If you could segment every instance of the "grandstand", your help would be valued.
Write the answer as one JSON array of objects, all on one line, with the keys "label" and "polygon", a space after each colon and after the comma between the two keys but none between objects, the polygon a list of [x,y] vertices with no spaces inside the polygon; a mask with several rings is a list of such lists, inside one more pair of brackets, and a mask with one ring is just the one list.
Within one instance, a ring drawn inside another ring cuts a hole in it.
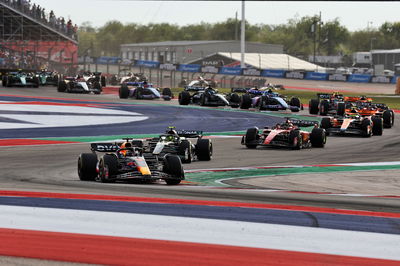
[{"label": "grandstand", "polygon": [[28,1],[20,0],[0,0],[0,68],[5,69],[13,69],[18,68],[31,69],[48,68],[63,72],[70,70],[76,66],[78,54],[77,27],[72,25],[71,21],[66,22],[63,18],[57,18],[53,11],[49,14],[45,13],[43,8],[35,4]]}]

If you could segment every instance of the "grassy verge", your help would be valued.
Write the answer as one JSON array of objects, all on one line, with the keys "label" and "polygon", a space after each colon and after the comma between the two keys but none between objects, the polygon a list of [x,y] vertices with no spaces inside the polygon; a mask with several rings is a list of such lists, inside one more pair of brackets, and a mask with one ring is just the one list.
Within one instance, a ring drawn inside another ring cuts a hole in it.
[{"label": "grassy verge", "polygon": [[[291,97],[296,97],[300,98],[301,102],[304,104],[308,104],[310,100],[311,99],[316,98],[316,96],[317,92],[313,91],[299,90],[279,90],[281,91],[277,91],[277,92],[290,98]],[[400,97],[392,97],[387,95],[375,94],[369,94],[365,96],[368,96],[374,98],[374,102],[379,103],[383,103],[387,104],[390,108],[395,109],[400,109]],[[229,93],[231,89],[225,88],[220,88],[217,90],[221,93]],[[172,89],[173,93],[177,96],[183,89],[179,88],[176,88]],[[345,96],[360,96],[360,94],[358,93],[346,93]]]}]

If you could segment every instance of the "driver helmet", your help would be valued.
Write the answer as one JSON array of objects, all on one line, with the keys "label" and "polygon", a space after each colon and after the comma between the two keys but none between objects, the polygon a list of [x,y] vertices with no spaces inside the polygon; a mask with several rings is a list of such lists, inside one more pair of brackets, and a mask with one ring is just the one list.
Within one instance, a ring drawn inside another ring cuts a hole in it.
[{"label": "driver helmet", "polygon": [[[120,149],[125,149],[132,148],[132,144],[129,142],[123,142],[125,143],[121,144]],[[129,154],[127,153],[131,151],[127,150],[121,150],[120,153],[125,156],[126,156]]]},{"label": "driver helmet", "polygon": [[358,112],[356,108],[357,107],[352,107],[351,111],[350,112],[350,113],[355,114],[359,113]]}]

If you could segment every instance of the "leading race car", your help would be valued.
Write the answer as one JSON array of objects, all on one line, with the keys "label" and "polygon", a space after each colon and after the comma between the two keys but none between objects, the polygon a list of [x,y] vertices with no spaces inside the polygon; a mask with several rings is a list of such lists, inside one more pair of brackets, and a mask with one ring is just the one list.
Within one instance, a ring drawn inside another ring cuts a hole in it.
[{"label": "leading race car", "polygon": [[[95,143],[91,144],[92,153],[82,153],[78,159],[78,173],[80,180],[87,181],[110,182],[114,182],[118,180],[138,180],[146,182],[152,182],[158,180],[163,180],[169,185],[178,185],[185,177],[180,158],[176,155],[166,154],[162,157],[145,151],[141,142],[136,140],[134,141],[128,138],[124,142],[112,144],[113,143]],[[97,153],[102,153],[99,159]]]},{"label": "leading race car", "polygon": [[44,69],[39,72],[36,73],[37,77],[38,76],[40,83],[41,86],[51,85],[54,86],[58,86],[59,79],[59,75],[57,72],[49,71],[48,71]]},{"label": "leading race car", "polygon": [[29,87],[38,88],[40,84],[39,78],[33,73],[28,73],[21,70],[20,71],[14,72],[10,72],[2,76],[2,85],[5,87],[15,87],[13,86],[20,87]]},{"label": "leading race car", "polygon": [[[254,149],[258,146],[264,146],[287,147],[296,150],[313,147],[324,147],[326,143],[326,133],[324,129],[318,127],[318,121],[306,121],[287,118],[285,122],[281,124],[277,124],[271,128],[267,127],[260,133],[260,130],[256,127],[248,129],[245,136],[242,137],[241,144],[250,149]],[[313,127],[311,132],[299,129],[301,127]]]},{"label": "leading race car", "polygon": [[135,81],[136,82],[124,82],[119,89],[119,98],[123,99],[132,98],[140,100],[142,99],[149,100],[158,99],[162,98],[166,101],[170,101],[173,97],[173,94],[170,88],[164,88],[161,93],[159,88],[155,88],[152,83],[143,82],[139,82]]},{"label": "leading race car", "polygon": [[[156,155],[163,156],[166,154],[174,154],[178,155],[183,163],[190,163],[195,160],[208,161],[212,159],[213,151],[213,147],[212,143],[210,139],[203,139],[203,131],[194,131],[182,130],[178,131],[173,127],[169,127],[165,133],[156,138],[147,139],[149,152],[151,152]],[[196,144],[192,143],[192,140],[197,142]]]},{"label": "leading race car", "polygon": [[368,115],[362,116],[355,107],[351,111],[347,112],[342,116],[324,117],[321,121],[321,128],[325,129],[328,135],[331,134],[355,134],[360,135],[364,137],[370,137],[373,135],[383,135],[383,118],[378,116],[374,116]]},{"label": "leading race car", "polygon": [[299,98],[294,97],[289,100],[284,96],[274,92],[271,88],[262,90],[257,88],[253,88],[246,90],[246,93],[241,96],[240,107],[242,109],[255,108],[261,111],[264,110],[269,110],[274,111],[285,110],[289,109],[293,112],[298,112],[302,109],[302,105]]},{"label": "leading race car", "polygon": [[76,93],[80,93],[89,94],[87,93],[101,94],[102,90],[102,87],[100,82],[96,79],[88,79],[79,75],[75,77],[62,77],[58,84],[57,89],[58,92]]},{"label": "leading race car", "polygon": [[226,95],[218,93],[218,91],[210,86],[206,87],[192,86],[187,86],[179,95],[179,104],[182,105],[197,104],[201,106],[230,106],[234,108],[239,107],[240,101],[240,97],[235,93],[231,93]]}]

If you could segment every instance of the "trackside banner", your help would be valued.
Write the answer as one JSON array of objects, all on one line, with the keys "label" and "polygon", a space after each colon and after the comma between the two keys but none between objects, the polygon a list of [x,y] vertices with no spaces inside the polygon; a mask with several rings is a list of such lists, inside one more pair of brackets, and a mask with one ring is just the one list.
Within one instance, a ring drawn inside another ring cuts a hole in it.
[{"label": "trackside banner", "polygon": [[371,79],[371,75],[361,74],[353,74],[349,76],[348,81],[350,82],[365,83],[369,83]]},{"label": "trackside banner", "polygon": [[343,82],[347,81],[348,75],[342,74],[329,74],[328,76],[328,80],[331,81],[343,81]]},{"label": "trackside banner", "polygon": [[397,79],[400,78],[400,76],[394,76],[391,81],[392,84],[396,84],[397,83]]},{"label": "trackside banner", "polygon": [[326,73],[311,72],[307,72],[305,78],[307,80],[327,80],[328,76],[328,74]]},{"label": "trackside banner", "polygon": [[289,71],[285,73],[285,77],[291,79],[303,79],[305,78],[305,74],[304,72],[296,71]]},{"label": "trackside banner", "polygon": [[217,74],[219,70],[217,67],[213,66],[205,66],[201,68],[201,72],[206,73],[212,73]]},{"label": "trackside banner", "polygon": [[371,80],[371,83],[391,83],[392,77],[382,76],[373,76]]},{"label": "trackside banner", "polygon": [[284,78],[285,76],[285,71],[283,70],[263,70],[261,74],[261,76],[269,77]]},{"label": "trackside banner", "polygon": [[219,69],[221,70],[220,71],[219,74],[234,75],[240,75],[242,74],[242,70],[241,68],[231,67],[223,67]]},{"label": "trackside banner", "polygon": [[250,76],[260,76],[261,72],[259,70],[253,69],[244,69],[243,71],[243,75]]},{"label": "trackside banner", "polygon": [[141,60],[137,60],[135,65],[137,66],[141,66],[151,68],[158,68],[160,63],[156,61],[151,61]]},{"label": "trackside banner", "polygon": [[179,64],[178,71],[187,72],[199,72],[201,67],[200,65],[194,64],[181,64],[180,66]]}]

